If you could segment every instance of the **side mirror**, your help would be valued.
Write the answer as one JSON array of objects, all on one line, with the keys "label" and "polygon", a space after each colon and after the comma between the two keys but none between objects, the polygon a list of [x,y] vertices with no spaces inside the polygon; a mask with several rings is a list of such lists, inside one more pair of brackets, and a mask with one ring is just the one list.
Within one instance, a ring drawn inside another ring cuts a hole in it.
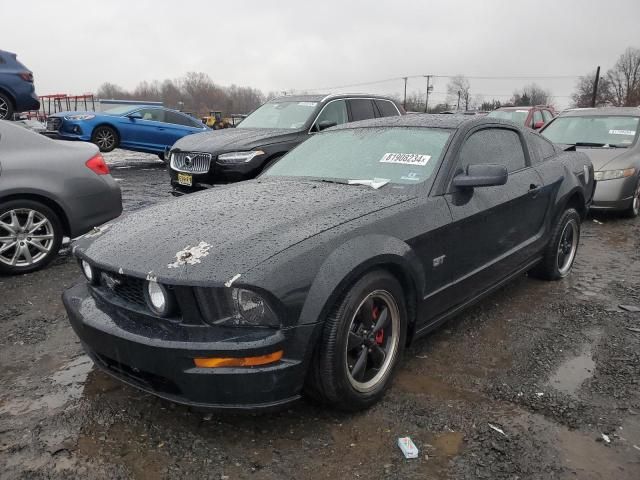
[{"label": "side mirror", "polygon": [[537,121],[539,122],[535,122],[533,126],[533,129],[537,130],[544,126],[544,121]]},{"label": "side mirror", "polygon": [[506,166],[494,164],[481,164],[477,165],[469,165],[466,174],[460,174],[453,178],[453,185],[457,188],[463,189],[468,188],[492,186],[497,186],[506,184],[508,179],[508,172]]},{"label": "side mirror", "polygon": [[318,122],[316,125],[316,131],[318,131],[318,132],[323,130],[337,125],[337,122],[333,121],[326,120],[324,121]]},{"label": "side mirror", "polygon": [[141,113],[137,112],[134,112],[126,116],[132,120],[142,119],[143,118]]}]

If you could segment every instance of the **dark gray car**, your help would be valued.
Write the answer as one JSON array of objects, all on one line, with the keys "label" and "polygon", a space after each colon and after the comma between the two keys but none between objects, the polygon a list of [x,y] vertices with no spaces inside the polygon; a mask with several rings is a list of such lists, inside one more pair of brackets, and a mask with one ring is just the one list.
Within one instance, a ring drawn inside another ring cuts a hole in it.
[{"label": "dark gray car", "polygon": [[108,168],[95,145],[81,142],[73,143],[53,140],[7,121],[0,120],[0,274],[11,274],[26,273],[42,268],[54,258],[60,248],[63,237],[76,237],[87,232],[93,227],[119,216],[122,211],[121,193],[118,185],[109,173]]},{"label": "dark gray car", "polygon": [[640,108],[624,107],[606,107],[568,110],[549,123],[540,133],[555,143],[576,145],[576,149],[587,154],[593,163],[597,185],[591,209],[620,211],[633,218],[640,214]]}]

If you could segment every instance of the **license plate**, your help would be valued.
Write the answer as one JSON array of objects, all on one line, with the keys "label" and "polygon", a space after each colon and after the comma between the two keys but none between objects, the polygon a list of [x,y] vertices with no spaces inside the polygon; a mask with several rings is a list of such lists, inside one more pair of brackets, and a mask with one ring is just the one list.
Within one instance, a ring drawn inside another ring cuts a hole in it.
[{"label": "license plate", "polygon": [[191,174],[183,173],[178,173],[178,183],[181,185],[188,186],[192,186],[192,176]]}]

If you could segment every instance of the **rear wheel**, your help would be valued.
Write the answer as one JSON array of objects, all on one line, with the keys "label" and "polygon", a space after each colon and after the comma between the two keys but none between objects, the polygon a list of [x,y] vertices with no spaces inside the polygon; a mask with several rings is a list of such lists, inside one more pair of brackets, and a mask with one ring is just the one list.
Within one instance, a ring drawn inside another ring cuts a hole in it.
[{"label": "rear wheel", "polygon": [[624,215],[631,218],[634,218],[640,215],[640,175],[637,180],[636,185],[634,190],[632,202],[629,208],[623,212]]},{"label": "rear wheel", "polygon": [[117,131],[113,128],[109,126],[103,125],[95,128],[92,134],[91,141],[98,146],[101,152],[109,152],[115,149],[118,145],[119,141],[119,137]]},{"label": "rear wheel", "polygon": [[375,271],[367,274],[357,281],[340,302],[332,310],[325,323],[320,341],[317,347],[307,384],[306,391],[314,397],[339,409],[353,411],[367,408],[379,400],[388,387],[403,350],[406,339],[407,313],[402,288],[393,276],[383,271]]},{"label": "rear wheel", "polygon": [[14,111],[13,105],[10,99],[4,94],[0,93],[0,119],[11,120],[13,115]]},{"label": "rear wheel", "polygon": [[9,274],[15,274],[28,273],[44,267],[57,255],[62,242],[63,232],[59,218],[50,208],[38,202],[27,200],[14,200],[0,204],[0,273]]},{"label": "rear wheel", "polygon": [[578,247],[580,234],[580,216],[575,209],[569,208],[557,219],[552,231],[551,239],[545,248],[543,260],[529,272],[533,276],[548,280],[556,280],[566,277],[570,272],[574,262]]}]

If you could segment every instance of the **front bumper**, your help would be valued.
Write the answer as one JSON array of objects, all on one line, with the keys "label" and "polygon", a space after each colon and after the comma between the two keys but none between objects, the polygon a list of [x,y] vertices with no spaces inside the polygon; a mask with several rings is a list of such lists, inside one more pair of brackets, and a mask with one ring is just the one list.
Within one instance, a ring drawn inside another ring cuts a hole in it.
[{"label": "front bumper", "polygon": [[630,207],[632,203],[634,190],[637,180],[636,176],[629,177],[611,180],[597,181],[593,201],[591,208],[595,210],[624,210]]},{"label": "front bumper", "polygon": [[[208,172],[204,173],[193,173],[185,171],[178,171],[170,166],[168,168],[173,189],[181,193],[188,193],[209,188],[216,185],[237,182],[255,178],[262,170],[263,165],[265,161],[261,158],[257,157],[248,162],[239,164],[224,164],[217,161],[213,158]],[[178,178],[178,173],[184,173],[192,175],[192,186],[179,185]]]},{"label": "front bumper", "polygon": [[[81,340],[84,347],[97,366],[121,381],[168,400],[199,408],[229,410],[257,410],[272,409],[291,403],[300,397],[305,375],[305,352],[315,325],[296,327],[278,331],[263,329],[261,334],[252,329],[252,334],[243,335],[242,330],[232,327],[185,326],[149,317],[148,321],[128,314],[127,310],[117,308],[107,303],[97,295],[91,293],[85,283],[81,283],[64,292],[63,299],[72,327]],[[277,350],[284,350],[284,357],[278,362],[257,367],[197,368],[193,362],[194,357],[238,357],[262,355]]]}]

